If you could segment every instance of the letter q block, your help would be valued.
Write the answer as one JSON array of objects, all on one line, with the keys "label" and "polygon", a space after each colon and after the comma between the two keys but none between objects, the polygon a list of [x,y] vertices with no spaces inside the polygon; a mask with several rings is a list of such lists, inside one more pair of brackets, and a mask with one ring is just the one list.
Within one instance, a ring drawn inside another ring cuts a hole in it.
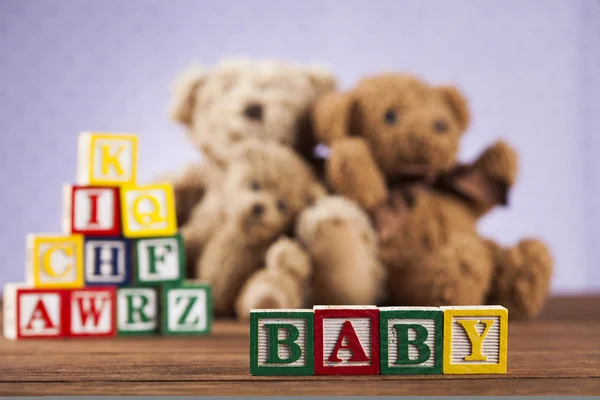
[{"label": "letter q block", "polygon": [[80,185],[99,186],[112,186],[133,185],[136,181],[137,145],[137,136],[132,134],[117,134],[105,133],[85,132],[79,135],[78,150],[78,176],[77,180]]},{"label": "letter q block", "polygon": [[27,236],[26,250],[27,258],[26,269],[27,283],[35,288],[44,289],[59,289],[80,288],[84,286],[83,267],[83,236],[78,234],[70,235],[48,234],[31,234]]},{"label": "letter q block", "polygon": [[171,184],[157,184],[138,187],[125,187],[121,189],[121,199],[123,230],[123,236],[130,238],[141,238],[146,237],[169,236],[175,235],[177,231],[177,225],[175,211],[173,188]]}]

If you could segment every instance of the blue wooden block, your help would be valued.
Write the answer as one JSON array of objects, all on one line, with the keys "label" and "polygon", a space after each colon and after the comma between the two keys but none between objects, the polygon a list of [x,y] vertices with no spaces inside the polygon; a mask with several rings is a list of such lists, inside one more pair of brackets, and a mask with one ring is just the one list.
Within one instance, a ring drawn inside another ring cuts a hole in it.
[{"label": "blue wooden block", "polygon": [[84,247],[84,277],[86,286],[104,286],[108,285],[117,286],[126,286],[131,284],[133,272],[132,247],[131,241],[123,238],[86,237]]}]

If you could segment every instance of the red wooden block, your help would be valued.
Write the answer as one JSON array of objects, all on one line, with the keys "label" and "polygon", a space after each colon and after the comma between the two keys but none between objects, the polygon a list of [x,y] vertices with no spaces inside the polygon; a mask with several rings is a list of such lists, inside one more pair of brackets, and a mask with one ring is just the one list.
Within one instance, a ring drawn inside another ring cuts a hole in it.
[{"label": "red wooden block", "polygon": [[77,233],[85,235],[98,236],[121,236],[121,210],[119,196],[119,188],[115,187],[104,187],[69,185],[64,185],[63,199],[64,203],[63,230],[66,233]]},{"label": "red wooden block", "polygon": [[11,284],[5,284],[3,296],[3,325],[5,337],[12,340],[25,339],[58,338],[63,337],[65,332],[64,319],[64,304],[67,291],[62,289],[35,289],[23,284]]},{"label": "red wooden block", "polygon": [[71,337],[111,337],[116,335],[116,287],[93,287],[95,288],[74,289],[68,291],[64,309],[65,319],[65,335]]},{"label": "red wooden block", "polygon": [[380,369],[379,350],[379,309],[374,306],[316,306],[314,317],[314,354],[315,358],[314,371],[316,375],[364,375],[379,374]]}]

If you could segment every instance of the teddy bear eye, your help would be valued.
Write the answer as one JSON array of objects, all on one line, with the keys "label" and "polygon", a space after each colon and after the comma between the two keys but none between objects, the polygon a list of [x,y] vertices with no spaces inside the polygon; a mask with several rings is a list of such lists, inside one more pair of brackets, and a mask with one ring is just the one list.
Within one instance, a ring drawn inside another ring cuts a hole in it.
[{"label": "teddy bear eye", "polygon": [[386,111],[384,118],[385,118],[385,122],[390,125],[394,124],[397,120],[397,112],[391,109],[390,109]]},{"label": "teddy bear eye", "polygon": [[261,185],[257,182],[256,181],[252,181],[251,183],[250,181],[250,189],[253,191],[259,191],[261,189]]},{"label": "teddy bear eye", "polygon": [[439,133],[444,133],[448,131],[448,125],[446,121],[442,120],[437,120],[434,124],[434,129]]},{"label": "teddy bear eye", "polygon": [[282,212],[286,212],[288,208],[287,205],[287,204],[284,200],[280,199],[277,202],[277,208]]}]

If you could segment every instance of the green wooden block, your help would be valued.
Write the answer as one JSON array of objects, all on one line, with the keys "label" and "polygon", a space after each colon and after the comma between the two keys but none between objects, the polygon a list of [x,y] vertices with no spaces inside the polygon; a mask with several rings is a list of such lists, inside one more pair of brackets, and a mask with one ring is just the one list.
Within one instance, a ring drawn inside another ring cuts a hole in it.
[{"label": "green wooden block", "polygon": [[152,287],[145,288],[141,287],[125,287],[117,289],[117,335],[122,336],[135,336],[154,335],[158,334],[159,326],[159,305],[158,292],[156,288]]},{"label": "green wooden block", "polygon": [[250,314],[250,375],[314,375],[314,310],[306,309],[282,310],[252,310]]},{"label": "green wooden block", "polygon": [[185,255],[183,241],[180,233],[169,237],[157,237],[136,239],[134,244],[135,252],[135,265],[134,280],[135,286],[158,286],[164,284],[168,284],[181,282],[185,277]]},{"label": "green wooden block", "polygon": [[380,307],[380,373],[386,375],[395,374],[442,374],[443,356],[443,321],[444,315],[441,309],[433,307]]},{"label": "green wooden block", "polygon": [[199,281],[193,281],[188,280],[175,284],[166,284],[162,286],[161,304],[162,316],[161,331],[163,335],[173,336],[177,335],[184,336],[205,335],[211,333],[213,316],[212,305],[212,290],[209,284]]}]

